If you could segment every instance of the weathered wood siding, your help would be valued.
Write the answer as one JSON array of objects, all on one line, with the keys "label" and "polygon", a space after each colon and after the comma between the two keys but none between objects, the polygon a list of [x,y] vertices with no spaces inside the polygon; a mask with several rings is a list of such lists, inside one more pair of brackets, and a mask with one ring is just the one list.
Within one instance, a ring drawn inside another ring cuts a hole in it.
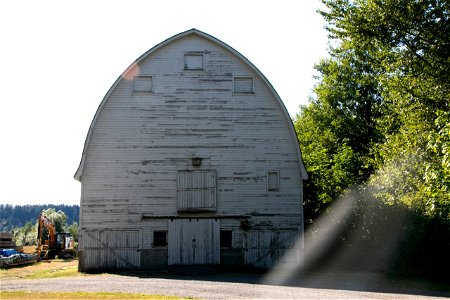
[{"label": "weathered wood siding", "polygon": [[[162,44],[140,58],[113,86],[104,99],[93,121],[84,150],[82,162],[76,176],[82,182],[81,216],[80,222],[82,230],[113,229],[127,229],[144,230],[143,249],[151,249],[151,245],[146,241],[147,224],[140,219],[143,214],[155,216],[173,216],[179,214],[179,207],[187,206],[189,191],[177,198],[180,188],[179,171],[214,170],[215,180],[214,194],[204,198],[199,205],[208,206],[218,215],[251,215],[249,223],[255,230],[273,230],[277,229],[302,231],[302,164],[291,121],[271,86],[253,66],[235,51],[202,33],[194,30]],[[268,191],[268,171],[279,172],[279,190]],[[251,78],[252,92],[239,92],[250,85],[250,80],[243,80],[236,91],[233,82],[237,78]],[[239,233],[240,221],[229,222],[230,226]],[[201,166],[194,167],[191,160],[196,157],[201,158]],[[81,251],[87,249],[87,244],[80,246]]]},{"label": "weathered wood siding", "polygon": [[220,221],[212,219],[181,219],[177,220],[169,220],[168,256],[168,265],[216,265],[220,264],[220,242],[219,238],[220,226]]},{"label": "weathered wood siding", "polygon": [[177,196],[178,201],[177,211],[216,211],[216,170],[202,170],[200,171],[178,171],[177,182]]},{"label": "weathered wood siding", "polygon": [[140,232],[136,230],[85,230],[81,238],[80,243],[82,243],[84,250],[81,259],[83,262],[83,269],[86,271],[92,271],[108,269],[136,269],[140,268],[140,256],[138,252],[139,246],[141,239]]},{"label": "weathered wood siding", "polygon": [[297,252],[293,253],[288,250],[292,249],[295,246],[298,239],[301,237],[298,231],[277,230],[270,230],[257,231],[253,230],[251,231],[245,232],[244,237],[245,260],[245,264],[254,266],[260,268],[267,268],[272,266],[272,265],[280,260],[294,264],[299,263],[301,258],[301,253]]}]

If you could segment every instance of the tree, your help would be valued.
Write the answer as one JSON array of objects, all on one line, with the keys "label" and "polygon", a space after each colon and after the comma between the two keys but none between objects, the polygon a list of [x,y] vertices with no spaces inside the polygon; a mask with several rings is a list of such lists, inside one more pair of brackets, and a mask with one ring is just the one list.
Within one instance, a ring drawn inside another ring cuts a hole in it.
[{"label": "tree", "polygon": [[[327,27],[334,46],[330,51],[331,59],[321,61],[315,68],[320,72],[319,82],[315,90],[317,98],[312,100],[309,107],[303,107],[295,122],[306,164],[312,180],[307,185],[312,195],[320,195],[312,201],[323,211],[323,203],[330,202],[350,184],[363,182],[377,169],[379,174],[371,179],[372,184],[386,187],[377,194],[383,201],[400,202],[429,215],[438,215],[444,218],[450,218],[449,134],[450,112],[450,58],[450,11],[448,1],[415,0],[323,0],[328,9],[321,12],[328,23]],[[398,173],[389,184],[385,181],[388,177],[380,175],[386,170]],[[336,157],[347,163],[341,174],[332,171],[340,166]],[[403,187],[393,189],[394,184]]]},{"label": "tree", "polygon": [[[313,223],[314,232],[332,232],[334,237],[325,234],[325,239],[334,239],[344,248],[353,250],[346,258],[360,269],[360,264],[377,257],[381,260],[397,251],[388,267],[397,274],[435,276],[441,279],[448,275],[450,240],[450,109],[450,5],[448,1],[433,0],[323,0],[328,9],[321,12],[328,23],[327,27],[333,46],[330,50],[330,57],[316,65],[319,75],[315,93],[308,106],[303,106],[294,121],[310,181],[305,185],[305,217],[315,218],[320,214],[346,207],[346,214],[335,214],[330,222],[332,227],[320,222]],[[334,206],[329,206],[342,194],[341,200]],[[383,250],[380,245],[390,246]],[[343,228],[339,233],[335,228]]]},{"label": "tree", "polygon": [[64,230],[64,226],[66,223],[67,218],[64,212],[60,210],[58,211],[57,211],[53,208],[49,208],[45,210],[44,209],[42,213],[47,219],[55,224],[55,228],[57,232],[63,232]]},{"label": "tree", "polygon": [[18,246],[29,246],[34,245],[36,244],[38,227],[37,229],[37,223],[27,222],[24,227],[16,228],[13,231],[14,240]]},{"label": "tree", "polygon": [[348,44],[344,44],[340,48],[331,50],[331,58],[320,62],[316,67],[320,74],[318,78],[319,82],[315,88],[316,99],[310,99],[310,106],[303,106],[294,121],[304,159],[309,175],[309,180],[306,184],[305,191],[305,215],[308,223],[322,212],[341,194],[350,186],[359,184],[367,180],[374,170],[374,157],[372,149],[378,143],[382,142],[383,138],[378,121],[382,114],[383,100],[380,94],[376,71],[365,63],[366,59],[358,56]]},{"label": "tree", "polygon": [[30,221],[34,223],[42,211],[49,208],[54,208],[56,211],[61,210],[66,214],[67,218],[67,223],[70,224],[78,221],[79,217],[79,205],[68,205],[60,204],[54,205],[50,204],[40,205],[20,205],[0,204],[0,231],[4,231],[7,232],[16,227],[23,227],[26,223]]}]

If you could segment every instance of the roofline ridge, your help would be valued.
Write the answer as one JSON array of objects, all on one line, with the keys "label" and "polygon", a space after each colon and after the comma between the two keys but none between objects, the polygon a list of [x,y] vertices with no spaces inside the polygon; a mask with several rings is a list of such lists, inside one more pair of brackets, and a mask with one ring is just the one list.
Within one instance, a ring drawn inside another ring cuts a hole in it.
[{"label": "roofline ridge", "polygon": [[[128,73],[132,71],[134,66],[156,51],[175,41],[191,34],[196,34],[223,47],[246,63],[263,81],[269,88],[271,90],[290,125],[290,130],[294,140],[298,141],[297,135],[295,131],[294,126],[285,105],[272,85],[259,69],[238,51],[224,42],[207,33],[195,28],[190,29],[172,36],[161,42],[148,50],[140,56],[123,72],[120,75],[109,89],[101,101],[93,118],[87,134],[83,148],[82,156],[77,170],[74,175],[74,179],[81,181],[87,150],[91,137],[92,130],[95,126],[98,117],[109,97],[119,83],[125,78]],[[301,178],[304,180],[308,179],[308,175],[304,166],[301,153],[300,147],[297,147],[297,154],[300,166]]]}]

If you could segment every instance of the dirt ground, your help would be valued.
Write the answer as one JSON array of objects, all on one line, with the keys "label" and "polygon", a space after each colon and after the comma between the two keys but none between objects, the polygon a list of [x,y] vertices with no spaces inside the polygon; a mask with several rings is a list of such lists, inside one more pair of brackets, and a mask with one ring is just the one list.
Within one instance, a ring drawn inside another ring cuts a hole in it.
[{"label": "dirt ground", "polygon": [[27,254],[31,254],[36,252],[36,247],[38,246],[22,246],[22,252]]},{"label": "dirt ground", "polygon": [[71,268],[77,265],[77,260],[67,261],[58,260],[33,266],[29,266],[11,270],[7,273],[2,270],[1,291],[70,291],[140,293],[168,295],[206,299],[350,299],[423,299],[450,298],[450,290],[443,286],[433,289],[425,282],[392,281],[376,274],[361,273],[307,274],[299,278],[291,278],[287,282],[285,277],[267,276],[262,274],[230,273],[195,275],[171,275],[166,273],[138,272],[132,272],[116,274],[101,274],[89,275],[81,274],[56,278],[28,279],[26,274],[50,269],[55,270]]}]

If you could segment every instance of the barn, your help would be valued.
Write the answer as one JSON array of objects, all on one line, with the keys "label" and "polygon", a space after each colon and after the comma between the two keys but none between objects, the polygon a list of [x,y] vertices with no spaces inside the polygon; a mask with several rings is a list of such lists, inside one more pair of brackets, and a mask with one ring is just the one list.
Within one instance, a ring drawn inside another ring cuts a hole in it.
[{"label": "barn", "polygon": [[[79,270],[88,272],[109,269],[152,269],[226,267],[233,268],[246,266],[268,269],[278,261],[286,262],[299,261],[302,257],[303,231],[303,182],[307,177],[292,122],[280,98],[270,83],[255,66],[236,50],[210,35],[195,29],[191,29],[169,38],[146,52],[129,66],[111,87],[100,104],[88,131],[80,163],[74,177],[81,183],[79,258]],[[296,243],[300,246],[284,255]]]}]

